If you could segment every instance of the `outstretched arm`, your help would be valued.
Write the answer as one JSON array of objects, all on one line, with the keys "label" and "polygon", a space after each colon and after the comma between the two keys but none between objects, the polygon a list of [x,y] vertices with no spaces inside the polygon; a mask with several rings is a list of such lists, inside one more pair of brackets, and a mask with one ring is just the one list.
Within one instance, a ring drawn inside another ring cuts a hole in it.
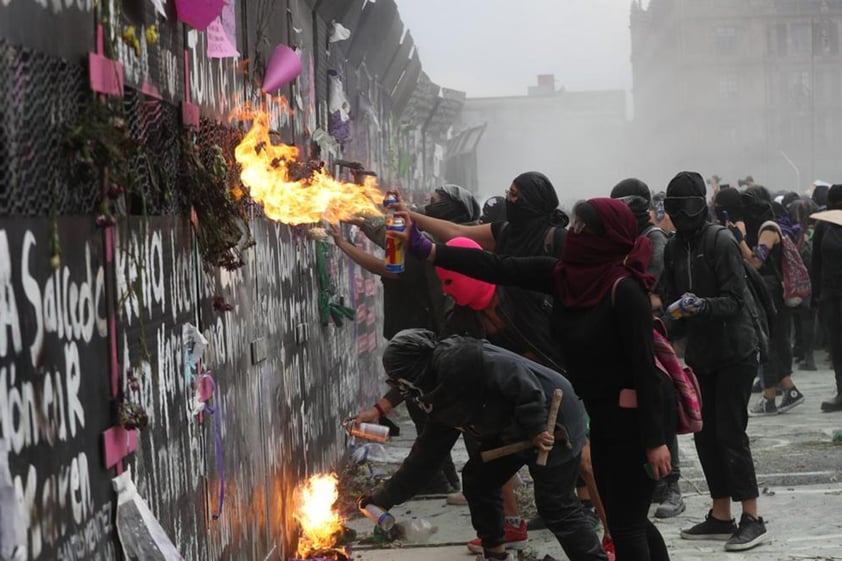
[{"label": "outstretched arm", "polygon": [[490,224],[468,225],[457,224],[449,221],[430,217],[416,212],[409,212],[411,219],[417,223],[421,229],[429,233],[437,240],[442,242],[446,242],[456,237],[466,237],[478,243],[482,248],[490,251],[494,250],[496,246],[495,241]]},{"label": "outstretched arm", "polygon": [[334,235],[334,240],[337,246],[350,258],[364,269],[369,272],[385,278],[395,279],[400,278],[398,274],[390,272],[386,270],[384,260],[368,253],[346,240],[339,233]]}]

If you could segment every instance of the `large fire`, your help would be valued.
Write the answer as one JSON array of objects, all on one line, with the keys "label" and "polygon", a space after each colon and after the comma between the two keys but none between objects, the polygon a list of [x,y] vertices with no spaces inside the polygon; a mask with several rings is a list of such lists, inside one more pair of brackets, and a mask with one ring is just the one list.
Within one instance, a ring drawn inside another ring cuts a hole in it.
[{"label": "large fire", "polygon": [[367,177],[365,186],[336,180],[324,169],[313,169],[303,179],[290,171],[302,165],[298,162],[299,152],[298,147],[282,144],[275,144],[271,141],[268,114],[264,111],[250,108],[240,116],[252,121],[252,127],[235,150],[235,157],[241,168],[241,180],[249,190],[251,198],[262,204],[265,213],[270,219],[291,225],[317,223],[323,219],[333,224],[361,215],[381,215],[379,204],[383,196],[377,188],[375,178]]},{"label": "large fire", "polygon": [[342,532],[342,525],[340,516],[334,505],[339,496],[338,489],[338,477],[334,474],[318,474],[313,476],[296,490],[295,504],[295,517],[300,524],[302,535],[299,541],[297,552],[297,556],[301,558],[307,558],[315,552],[332,549],[338,533]]}]

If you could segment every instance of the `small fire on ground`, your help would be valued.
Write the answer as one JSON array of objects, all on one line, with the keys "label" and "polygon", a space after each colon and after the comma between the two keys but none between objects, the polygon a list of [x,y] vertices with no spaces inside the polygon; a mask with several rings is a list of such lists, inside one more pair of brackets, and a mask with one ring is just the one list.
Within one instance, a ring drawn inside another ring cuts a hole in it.
[{"label": "small fire on ground", "polygon": [[318,223],[323,219],[332,224],[361,215],[382,215],[379,205],[383,195],[377,188],[375,178],[368,176],[364,185],[337,180],[321,167],[298,161],[299,149],[293,146],[272,142],[267,111],[245,108],[239,117],[253,122],[251,128],[235,150],[235,157],[241,168],[240,179],[249,190],[250,197],[261,204],[267,217],[273,220],[290,225]]},{"label": "small fire on ground", "polygon": [[325,559],[347,561],[348,557],[344,549],[335,547],[337,537],[343,530],[342,521],[335,504],[339,497],[338,478],[335,474],[316,474],[296,490],[294,501],[295,507],[295,517],[299,524],[301,530],[296,557],[303,560]]}]

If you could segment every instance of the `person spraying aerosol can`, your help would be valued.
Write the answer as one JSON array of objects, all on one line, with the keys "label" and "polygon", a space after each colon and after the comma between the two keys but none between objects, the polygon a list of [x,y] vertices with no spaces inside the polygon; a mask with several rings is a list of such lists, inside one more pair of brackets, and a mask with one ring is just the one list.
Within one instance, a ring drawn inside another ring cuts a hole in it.
[{"label": "person spraying aerosol can", "polygon": [[401,217],[397,216],[387,216],[386,223],[387,235],[385,241],[385,269],[390,272],[395,273],[402,273],[405,269],[405,253],[402,240],[390,235],[389,237],[388,232],[404,232],[406,228],[405,220]]},{"label": "person spraying aerosol can", "polygon": [[357,423],[356,417],[349,417],[343,421],[342,426],[349,435],[360,439],[383,443],[387,441],[390,435],[388,426],[371,423]]}]

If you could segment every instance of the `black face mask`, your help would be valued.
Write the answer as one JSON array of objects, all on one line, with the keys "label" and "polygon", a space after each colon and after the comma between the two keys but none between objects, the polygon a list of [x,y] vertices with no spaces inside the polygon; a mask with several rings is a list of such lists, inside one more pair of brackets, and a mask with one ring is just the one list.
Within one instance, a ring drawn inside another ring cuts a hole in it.
[{"label": "black face mask", "polygon": [[455,203],[451,200],[446,199],[425,205],[425,215],[432,217],[457,223],[465,223],[469,221],[469,218],[463,207],[459,204]]},{"label": "black face mask", "polygon": [[680,212],[670,216],[673,223],[678,233],[684,236],[688,236],[693,234],[702,228],[706,222],[707,217],[705,213],[702,213],[695,216],[689,216]]},{"label": "black face mask", "polygon": [[511,201],[507,199],[505,202],[506,212],[506,219],[511,223],[515,224],[520,223],[527,219],[528,219],[528,213],[523,212],[524,208],[516,202]]}]

